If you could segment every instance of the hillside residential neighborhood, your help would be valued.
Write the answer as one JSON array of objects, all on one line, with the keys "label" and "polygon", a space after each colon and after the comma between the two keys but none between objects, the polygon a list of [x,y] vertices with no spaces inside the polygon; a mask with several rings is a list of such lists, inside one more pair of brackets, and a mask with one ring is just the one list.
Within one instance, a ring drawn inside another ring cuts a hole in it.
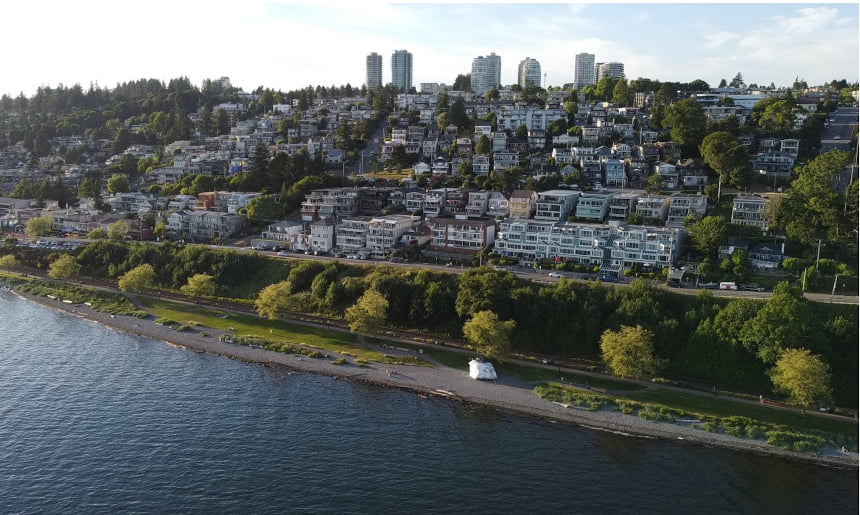
[{"label": "hillside residential neighborhood", "polygon": [[[690,250],[689,226],[715,211],[715,187],[727,192],[729,184],[686,145],[672,140],[672,127],[650,123],[664,104],[653,91],[628,94],[629,103],[586,100],[588,96],[569,88],[544,90],[530,82],[505,88],[484,76],[481,91],[455,90],[443,84],[421,84],[420,90],[395,92],[385,113],[371,98],[378,89],[350,96],[304,96],[275,104],[269,92],[233,90],[232,101],[198,109],[187,116],[189,139],[171,141],[163,146],[132,142],[118,150],[116,139],[94,131],[54,135],[41,143],[45,148],[38,157],[26,142],[7,139],[0,153],[0,223],[6,233],[22,232],[31,218],[49,218],[54,233],[84,235],[123,220],[128,224],[127,240],[169,239],[208,244],[242,243],[262,248],[383,259],[412,248],[412,255],[448,262],[470,260],[488,249],[508,260],[530,264],[544,261],[588,266],[611,278],[635,267],[656,270],[678,266]],[[742,128],[760,101],[789,98],[797,100],[789,126],[780,131],[738,132],[737,139],[746,153],[748,173],[744,191],[733,190],[729,223],[757,229],[762,237],[769,235],[768,205],[781,197],[794,169],[809,157],[801,137],[778,137],[777,133],[807,134],[812,120],[827,119],[820,109],[830,93],[826,87],[794,89],[738,86],[678,92],[670,102],[692,102],[710,124],[730,122]],[[306,190],[282,219],[249,220],[248,207],[257,199],[269,197],[286,207],[285,191],[220,189],[174,194],[188,177],[208,177],[206,184],[223,186],[280,158],[313,161],[330,179],[341,179],[341,185]],[[128,188],[111,192],[107,181],[100,181],[97,196],[65,204],[46,198],[11,198],[20,184],[58,181],[70,191],[79,192],[88,178],[130,161],[151,163],[143,173],[128,173]],[[731,256],[727,249],[744,248],[753,269],[771,269],[788,256],[777,238],[751,246],[721,241],[721,257]],[[129,141],[153,128],[129,117],[117,131]],[[61,157],[71,149],[80,149],[80,158],[73,165]],[[3,122],[9,126],[21,115],[11,105]],[[225,131],[213,136],[213,112]],[[384,170],[399,171],[398,178],[387,178]],[[218,82],[230,88],[228,77]]]}]

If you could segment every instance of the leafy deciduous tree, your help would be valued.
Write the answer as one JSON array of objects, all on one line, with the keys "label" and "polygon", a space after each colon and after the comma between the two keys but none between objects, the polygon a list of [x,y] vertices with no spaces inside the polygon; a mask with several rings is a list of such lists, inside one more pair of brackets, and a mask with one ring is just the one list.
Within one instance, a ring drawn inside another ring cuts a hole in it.
[{"label": "leafy deciduous tree", "polygon": [[181,287],[180,291],[186,295],[200,297],[211,297],[215,295],[216,285],[213,275],[198,273],[188,278],[187,284]]},{"label": "leafy deciduous tree", "polygon": [[619,331],[605,330],[600,340],[601,357],[614,374],[623,378],[627,377],[637,379],[653,376],[657,369],[658,361],[654,355],[653,344],[653,334],[639,325],[633,327],[622,325]]},{"label": "leafy deciduous tree", "polygon": [[511,352],[510,336],[516,324],[513,320],[502,321],[493,311],[481,311],[474,314],[463,326],[463,333],[465,337],[474,347],[477,352],[485,356],[500,360],[504,360]]},{"label": "leafy deciduous tree", "polygon": [[127,291],[138,292],[150,287],[156,282],[156,273],[153,266],[149,264],[142,264],[126,272],[118,281],[118,287],[123,291]]},{"label": "leafy deciduous tree", "polygon": [[380,293],[372,289],[368,289],[355,304],[347,309],[344,316],[349,323],[350,330],[354,332],[369,333],[374,331],[385,323],[389,304],[388,300]]},{"label": "leafy deciduous tree", "polygon": [[45,217],[39,217],[37,218],[33,218],[27,221],[26,226],[26,231],[28,235],[38,237],[50,234],[52,229],[52,219]]},{"label": "leafy deciduous tree", "polygon": [[48,271],[48,276],[57,279],[65,279],[73,276],[79,273],[80,269],[80,266],[74,257],[68,254],[63,254],[50,265]]},{"label": "leafy deciduous tree", "polygon": [[830,374],[827,366],[819,356],[812,354],[808,349],[787,349],[781,353],[771,373],[771,379],[776,390],[788,394],[791,401],[805,410],[814,406],[818,403],[827,403],[831,400]]}]

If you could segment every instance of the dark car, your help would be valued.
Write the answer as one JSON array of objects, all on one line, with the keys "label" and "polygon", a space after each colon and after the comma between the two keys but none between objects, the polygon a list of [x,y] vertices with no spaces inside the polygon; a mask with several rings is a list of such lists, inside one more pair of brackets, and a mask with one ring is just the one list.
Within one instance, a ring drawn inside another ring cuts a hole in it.
[{"label": "dark car", "polygon": [[764,292],[765,290],[764,288],[755,283],[750,283],[752,284],[744,284],[739,286],[739,289],[742,290],[747,291]]}]

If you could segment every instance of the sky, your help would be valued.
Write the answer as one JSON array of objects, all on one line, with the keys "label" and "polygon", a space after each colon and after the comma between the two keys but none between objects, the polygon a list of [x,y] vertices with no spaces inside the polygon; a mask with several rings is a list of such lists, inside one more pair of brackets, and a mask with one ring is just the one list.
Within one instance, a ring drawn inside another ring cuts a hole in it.
[{"label": "sky", "polygon": [[366,55],[375,51],[383,56],[383,82],[391,81],[391,53],[402,48],[413,53],[413,83],[417,89],[423,81],[452,84],[457,75],[470,73],[473,58],[494,52],[501,57],[503,85],[516,83],[518,63],[527,56],[538,60],[546,76],[544,87],[573,82],[574,56],[582,52],[594,54],[596,62],[623,62],[628,80],[642,77],[665,82],[689,82],[699,78],[714,87],[740,73],[747,84],[789,86],[799,77],[811,86],[845,78],[850,84],[860,79],[859,3],[524,3],[384,3],[369,1],[298,3],[268,3],[257,0],[199,2],[178,0],[90,2],[86,0],[55,2],[32,0],[1,4],[3,27],[0,31],[0,94],[32,96],[40,86],[72,85],[110,87],[137,79],[186,77],[199,86],[207,78],[229,77],[233,85],[250,92],[260,86],[286,92],[312,85],[364,84]]}]

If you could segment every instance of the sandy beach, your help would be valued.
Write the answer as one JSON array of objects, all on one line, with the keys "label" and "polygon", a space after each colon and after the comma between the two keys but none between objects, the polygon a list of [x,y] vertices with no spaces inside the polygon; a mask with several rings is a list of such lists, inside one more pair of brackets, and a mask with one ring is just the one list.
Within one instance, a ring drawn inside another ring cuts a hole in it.
[{"label": "sandy beach", "polygon": [[195,331],[180,332],[155,323],[152,316],[145,319],[123,316],[115,316],[93,310],[84,305],[67,304],[60,301],[16,292],[20,297],[100,323],[111,328],[180,346],[193,350],[254,363],[283,366],[302,372],[315,373],[414,391],[424,395],[450,397],[453,402],[468,402],[491,406],[502,410],[530,415],[638,437],[666,439],[681,444],[720,447],[845,468],[857,468],[859,453],[836,450],[822,453],[801,453],[780,449],[761,441],[743,439],[693,428],[690,424],[655,422],[609,410],[589,411],[570,408],[540,398],[532,392],[532,386],[513,378],[502,377],[496,382],[480,381],[469,378],[466,356],[461,370],[440,366],[430,367],[371,363],[362,367],[352,364],[337,365],[333,361],[341,356],[333,354],[327,359],[315,359],[222,342],[218,339],[226,331],[198,326]]}]

